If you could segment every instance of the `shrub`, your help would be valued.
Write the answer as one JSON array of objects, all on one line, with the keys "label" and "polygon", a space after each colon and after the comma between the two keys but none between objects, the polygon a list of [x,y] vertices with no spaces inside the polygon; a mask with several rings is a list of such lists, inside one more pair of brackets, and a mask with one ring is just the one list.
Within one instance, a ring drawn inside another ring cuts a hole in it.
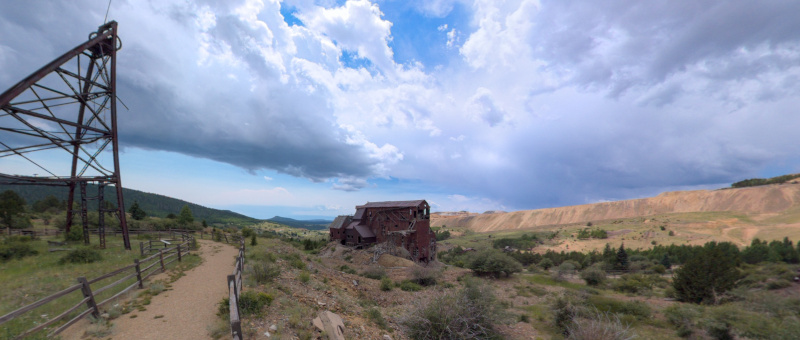
[{"label": "shrub", "polygon": [[399,288],[404,291],[409,291],[414,292],[422,290],[422,286],[416,283],[406,280],[405,280],[400,283]]},{"label": "shrub", "polygon": [[588,297],[588,302],[594,306],[599,312],[631,315],[640,319],[645,319],[650,317],[651,313],[650,307],[645,303],[638,301],[625,301],[601,296],[592,296]]},{"label": "shrub", "polygon": [[255,231],[252,229],[247,227],[243,227],[245,228],[242,228],[241,233],[242,237],[247,238],[253,236],[255,236]]},{"label": "shrub", "polygon": [[474,280],[466,279],[464,288],[457,291],[440,291],[433,293],[431,297],[417,300],[409,313],[401,318],[400,323],[405,330],[408,337],[412,339],[489,339],[499,337],[494,327],[505,319],[506,315],[501,306],[497,301],[490,286]]},{"label": "shrub", "polygon": [[683,337],[689,337],[694,333],[697,322],[701,315],[700,310],[695,306],[683,304],[674,304],[664,309],[663,312],[669,323],[676,327],[678,336]]},{"label": "shrub", "polygon": [[612,283],[612,288],[617,291],[636,294],[651,290],[655,286],[659,286],[666,285],[666,280],[656,275],[634,274],[627,274],[623,275]]},{"label": "shrub", "polygon": [[792,282],[789,281],[784,279],[778,279],[780,280],[771,281],[767,283],[766,288],[770,290],[773,290],[786,288],[791,286]]},{"label": "shrub", "polygon": [[69,232],[64,234],[65,240],[65,241],[72,242],[78,242],[83,240],[83,232],[82,228],[77,226],[73,225],[70,230]]},{"label": "shrub", "polygon": [[281,275],[281,270],[279,266],[269,263],[265,263],[257,263],[251,266],[252,277],[258,284],[262,284],[267,283],[272,281],[276,278]]},{"label": "shrub", "polygon": [[519,262],[497,250],[493,249],[488,249],[479,252],[473,255],[469,262],[468,268],[473,270],[476,274],[481,275],[488,274],[498,278],[503,274],[508,277],[514,273],[521,272],[522,266]]},{"label": "shrub", "polygon": [[355,274],[357,273],[355,269],[351,268],[350,267],[346,265],[343,265],[339,267],[340,271],[350,274]]},{"label": "shrub", "polygon": [[59,264],[74,263],[82,264],[83,263],[91,263],[102,260],[101,254],[96,250],[88,248],[81,248],[79,249],[75,249],[69,252],[59,260]]},{"label": "shrub", "polygon": [[310,273],[306,271],[302,271],[302,272],[298,274],[298,280],[302,282],[303,283],[307,283],[310,279]]},{"label": "shrub", "polygon": [[606,279],[606,273],[602,269],[595,267],[591,267],[584,270],[580,273],[580,277],[587,283],[587,285],[593,286],[597,286],[603,283]]},{"label": "shrub", "polygon": [[553,323],[556,329],[563,335],[568,336],[570,331],[570,328],[577,313],[577,307],[565,296],[560,296],[554,300],[551,306],[551,309],[553,313]]},{"label": "shrub", "polygon": [[0,244],[0,262],[3,262],[14,259],[20,259],[26,256],[30,256],[38,254],[38,251],[32,248],[31,245],[26,242],[18,241],[14,241],[10,242],[7,242],[3,244]]},{"label": "shrub", "polygon": [[619,317],[614,314],[603,312],[599,312],[588,319],[576,319],[572,324],[567,327],[569,335],[567,339],[574,340],[626,340],[633,339],[638,336],[629,330],[629,325],[625,325],[620,321]]},{"label": "shrub", "polygon": [[431,286],[436,285],[439,272],[434,269],[430,268],[422,267],[417,266],[412,269],[411,276],[412,277],[411,281],[418,284],[422,286]]},{"label": "shrub", "polygon": [[299,258],[295,259],[293,259],[290,261],[290,265],[295,268],[298,269],[302,270],[306,269],[306,265],[304,261],[303,263],[303,260]]},{"label": "shrub", "polygon": [[373,307],[365,310],[364,314],[366,318],[376,324],[380,328],[385,330],[389,328],[386,322],[381,313],[378,309]]},{"label": "shrub", "polygon": [[255,234],[252,234],[250,237],[250,246],[256,246],[257,244],[257,238]]},{"label": "shrub", "polygon": [[263,292],[249,291],[244,291],[239,297],[239,308],[243,315],[256,315],[260,314],[262,308],[267,305],[271,304],[273,300],[273,296]]},{"label": "shrub", "polygon": [[372,279],[379,280],[387,276],[386,270],[383,267],[379,266],[370,266],[362,272],[361,276]]},{"label": "shrub", "polygon": [[537,265],[545,270],[547,270],[553,266],[555,264],[548,258],[543,258]]},{"label": "shrub", "polygon": [[387,277],[384,277],[381,279],[380,288],[383,291],[391,291],[393,287],[393,284],[391,279]]}]

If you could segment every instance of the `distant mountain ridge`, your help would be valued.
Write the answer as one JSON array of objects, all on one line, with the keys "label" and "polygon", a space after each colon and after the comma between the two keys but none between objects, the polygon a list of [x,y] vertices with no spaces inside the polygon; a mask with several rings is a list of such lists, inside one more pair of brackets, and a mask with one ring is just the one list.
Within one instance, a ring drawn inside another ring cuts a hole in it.
[{"label": "distant mountain ridge", "polygon": [[281,224],[295,228],[300,228],[312,230],[323,230],[328,229],[328,227],[333,220],[318,219],[308,220],[298,220],[290,218],[276,216],[265,221]]},{"label": "distant mountain ridge", "polygon": [[[183,205],[188,205],[196,221],[205,220],[210,224],[220,223],[225,224],[244,225],[256,223],[260,220],[231,211],[215,209],[158,194],[144,192],[132,189],[123,188],[123,193],[126,211],[134,202],[138,202],[140,207],[150,216],[165,217],[170,213],[178,215]],[[30,205],[51,195],[61,200],[66,200],[68,195],[68,188],[62,187],[19,185],[0,185],[0,192],[7,190],[14,190]],[[111,202],[116,206],[116,193],[114,188],[106,187],[104,191],[105,200]],[[87,188],[87,195],[91,197],[97,196],[98,186],[90,184]],[[97,201],[89,201],[89,210],[97,210]],[[76,189],[76,203],[81,195]]]}]

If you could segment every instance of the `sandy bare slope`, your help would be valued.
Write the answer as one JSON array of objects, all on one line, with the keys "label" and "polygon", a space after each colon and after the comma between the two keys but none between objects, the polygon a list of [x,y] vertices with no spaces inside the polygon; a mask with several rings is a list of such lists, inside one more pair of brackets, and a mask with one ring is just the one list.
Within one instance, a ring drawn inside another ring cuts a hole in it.
[{"label": "sandy bare slope", "polygon": [[671,213],[706,212],[736,212],[751,215],[760,215],[777,214],[800,206],[800,184],[782,184],[736,189],[669,192],[649,198],[554,208],[456,217],[434,217],[431,224],[438,226],[443,225],[468,228],[479,232],[530,228],[538,226],[555,225],[646,216]]}]

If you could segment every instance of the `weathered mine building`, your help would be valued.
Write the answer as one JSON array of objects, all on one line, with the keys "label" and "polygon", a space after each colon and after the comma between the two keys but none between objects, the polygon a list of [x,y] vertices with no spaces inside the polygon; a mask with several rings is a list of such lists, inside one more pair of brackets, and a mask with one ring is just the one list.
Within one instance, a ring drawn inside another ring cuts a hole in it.
[{"label": "weathered mine building", "polygon": [[392,245],[406,249],[414,261],[427,262],[435,259],[436,249],[436,236],[430,228],[430,207],[425,200],[409,201],[370,202],[361,206],[357,206],[355,216],[338,216],[330,226],[330,240],[335,240],[345,245],[364,248],[376,243],[382,243],[387,242]]}]

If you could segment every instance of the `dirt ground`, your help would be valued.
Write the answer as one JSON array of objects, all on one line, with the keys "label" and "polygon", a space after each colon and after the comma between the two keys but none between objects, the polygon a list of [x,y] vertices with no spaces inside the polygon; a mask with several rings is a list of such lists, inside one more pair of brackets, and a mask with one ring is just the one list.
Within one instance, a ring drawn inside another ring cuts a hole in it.
[{"label": "dirt ground", "polygon": [[[212,339],[209,335],[209,326],[215,324],[218,318],[216,315],[218,302],[228,295],[226,276],[234,270],[235,256],[239,253],[234,246],[203,240],[197,240],[201,246],[198,253],[204,261],[200,265],[186,272],[184,276],[171,284],[171,289],[152,297],[150,304],[142,311],[134,311],[113,320],[112,334],[102,338],[118,340],[135,339]],[[93,338],[85,332],[92,325],[87,322],[81,322],[61,333],[62,339],[82,339]],[[169,273],[162,273],[153,277],[150,281],[166,280]]]}]

